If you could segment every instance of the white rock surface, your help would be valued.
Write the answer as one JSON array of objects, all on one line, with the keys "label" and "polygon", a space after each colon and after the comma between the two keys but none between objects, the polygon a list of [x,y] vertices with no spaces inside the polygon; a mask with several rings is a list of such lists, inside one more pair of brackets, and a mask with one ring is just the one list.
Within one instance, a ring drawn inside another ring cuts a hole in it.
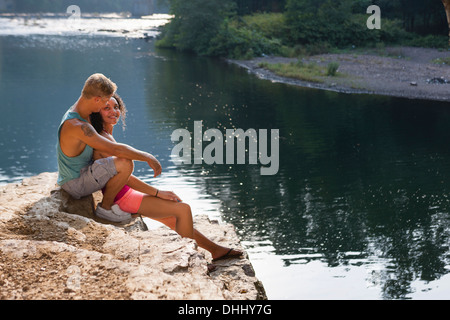
[{"label": "white rock surface", "polygon": [[[266,298],[263,286],[257,278],[248,259],[227,259],[217,263],[217,269],[209,274],[207,264],[211,262],[209,253],[198,247],[195,241],[181,237],[175,232],[165,227],[148,231],[140,216],[128,224],[112,224],[97,218],[93,214],[95,206],[101,199],[101,192],[76,201],[56,186],[57,173],[44,173],[18,183],[0,187],[0,299],[190,299],[194,300],[233,299],[253,300]],[[213,240],[242,250],[233,226],[210,221],[207,217],[195,217],[195,227]]]}]

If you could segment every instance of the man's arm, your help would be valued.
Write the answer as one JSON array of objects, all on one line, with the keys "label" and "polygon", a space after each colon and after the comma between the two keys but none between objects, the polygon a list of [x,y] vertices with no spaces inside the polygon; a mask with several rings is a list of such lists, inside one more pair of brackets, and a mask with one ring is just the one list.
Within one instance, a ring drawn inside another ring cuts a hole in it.
[{"label": "man's arm", "polygon": [[133,160],[147,162],[154,171],[154,177],[158,176],[162,170],[159,162],[152,154],[138,150],[128,145],[111,141],[98,134],[93,127],[88,123],[80,121],[71,124],[70,133],[77,138],[94,149],[110,154],[117,157]]},{"label": "man's arm", "polygon": [[129,146],[124,144],[120,144],[107,139],[97,133],[93,127],[88,123],[83,123],[80,125],[75,126],[73,132],[76,137],[86,144],[90,146],[94,149],[116,156],[132,160],[145,161],[145,162],[149,161],[149,154],[145,152],[135,149]]}]

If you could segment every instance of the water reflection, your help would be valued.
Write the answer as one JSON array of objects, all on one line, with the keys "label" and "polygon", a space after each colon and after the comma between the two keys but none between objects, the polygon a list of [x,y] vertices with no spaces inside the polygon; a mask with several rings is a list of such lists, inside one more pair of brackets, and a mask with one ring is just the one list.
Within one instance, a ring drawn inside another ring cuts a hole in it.
[{"label": "water reflection", "polygon": [[[0,142],[3,152],[0,162],[0,181],[8,182],[44,171],[56,171],[54,148],[56,127],[63,113],[78,97],[83,82],[93,71],[105,73],[116,81],[129,110],[126,131],[116,130],[117,140],[151,152],[161,160],[164,170],[162,176],[156,179],[146,165],[137,162],[135,174],[159,188],[173,190],[192,206],[195,213],[204,213],[234,224],[271,299],[344,299],[394,299],[423,298],[447,299],[446,292],[440,288],[449,287],[449,152],[450,134],[447,129],[450,113],[446,103],[418,101],[361,95],[349,95],[291,87],[260,80],[243,70],[219,60],[202,58],[154,48],[153,43],[134,39],[51,36],[27,37],[0,37],[0,84],[1,108],[4,121],[0,129]],[[174,165],[169,159],[174,144],[169,140],[173,129],[184,128],[192,131],[195,120],[202,120],[204,128],[216,128],[224,132],[228,128],[280,129],[280,169],[276,176],[261,176],[259,165]]]},{"label": "water reflection", "polygon": [[[332,269],[349,266],[366,270],[366,282],[381,291],[380,296],[387,299],[411,298],[415,291],[411,284],[417,279],[427,282],[437,280],[447,273],[449,229],[448,218],[448,152],[445,146],[449,141],[448,132],[445,128],[449,115],[446,104],[371,96],[353,96],[295,88],[259,81],[230,66],[217,69],[221,62],[182,56],[161,67],[180,71],[172,72],[165,68],[165,79],[157,84],[160,92],[166,92],[165,100],[172,104],[166,108],[179,119],[180,126],[192,130],[192,121],[202,118],[207,128],[281,128],[280,173],[273,177],[263,177],[253,166],[206,166],[209,175],[202,180],[209,194],[218,194],[222,202],[224,219],[236,225],[242,238],[260,249],[267,242],[271,253],[276,255],[287,269],[297,265],[307,266],[320,262]],[[208,177],[220,177],[219,181]]]},{"label": "water reflection", "polygon": [[171,17],[166,14],[156,14],[139,18],[127,18],[119,14],[110,13],[96,14],[83,13],[80,18],[74,19],[68,19],[68,15],[62,14],[50,14],[41,13],[39,14],[0,14],[0,35],[27,36],[34,35],[61,36],[77,36],[81,35],[94,36],[105,36],[135,38],[140,38],[155,37],[158,33],[157,28],[166,23]]}]

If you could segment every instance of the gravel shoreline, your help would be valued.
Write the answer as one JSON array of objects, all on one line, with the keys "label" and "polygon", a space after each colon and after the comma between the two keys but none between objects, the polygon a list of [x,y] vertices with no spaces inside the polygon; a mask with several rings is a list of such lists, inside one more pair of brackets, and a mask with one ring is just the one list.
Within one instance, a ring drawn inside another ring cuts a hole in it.
[{"label": "gravel shoreline", "polygon": [[[315,83],[279,76],[268,70],[259,67],[260,62],[275,63],[288,63],[292,61],[297,61],[297,58],[288,58],[272,56],[261,57],[250,60],[226,60],[230,63],[235,64],[248,70],[262,79],[305,87],[329,90],[346,93],[358,93],[373,94],[415,99],[446,101],[450,100],[450,65],[435,63],[435,59],[450,58],[450,51],[442,51],[435,49],[408,47],[390,47],[384,49],[383,55],[364,53],[322,54],[303,58],[303,62],[308,63],[314,62],[319,65],[327,66],[331,62],[339,62],[338,73],[344,76],[328,77],[321,77],[322,83]],[[430,79],[445,79],[449,83],[436,83]]]}]

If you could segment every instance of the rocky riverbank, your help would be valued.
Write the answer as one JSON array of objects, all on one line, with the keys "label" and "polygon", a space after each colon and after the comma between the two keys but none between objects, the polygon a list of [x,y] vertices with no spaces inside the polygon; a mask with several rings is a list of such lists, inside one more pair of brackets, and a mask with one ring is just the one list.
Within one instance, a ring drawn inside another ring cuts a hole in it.
[{"label": "rocky riverbank", "polygon": [[260,62],[273,63],[283,63],[296,62],[298,58],[288,58],[272,56],[261,57],[250,60],[228,60],[229,62],[245,68],[259,77],[267,80],[305,87],[329,90],[346,93],[362,93],[384,95],[404,98],[449,101],[450,95],[450,52],[435,49],[408,47],[393,47],[384,49],[380,52],[355,53],[325,54],[310,56],[302,58],[303,64],[314,63],[325,67],[331,62],[337,62],[339,66],[338,72],[339,76],[323,76],[320,83],[315,83],[279,76],[268,70],[260,67]]},{"label": "rocky riverbank", "polygon": [[[231,299],[250,300],[267,299],[263,286],[257,278],[248,258],[223,260],[216,263],[217,269],[208,273],[207,265],[211,259],[209,253],[198,247],[193,240],[183,238],[165,226],[149,231],[140,216],[127,224],[113,224],[96,218],[93,213],[96,205],[101,200],[101,193],[75,201],[63,191],[56,187],[56,173],[43,173],[37,176],[25,179],[20,183],[0,186],[0,299],[124,299],[146,299],[171,300],[190,299],[196,300]],[[232,226],[211,221],[205,216],[195,216],[195,227],[215,241],[241,249],[239,240]]]}]

